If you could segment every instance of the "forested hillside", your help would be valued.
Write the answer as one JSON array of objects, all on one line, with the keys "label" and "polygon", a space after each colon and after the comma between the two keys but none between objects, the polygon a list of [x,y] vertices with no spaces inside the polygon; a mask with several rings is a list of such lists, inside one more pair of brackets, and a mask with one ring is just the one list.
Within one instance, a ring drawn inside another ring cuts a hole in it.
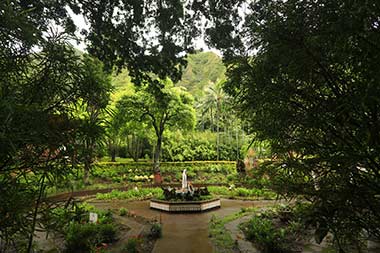
[{"label": "forested hillside", "polygon": [[177,84],[187,88],[187,89],[194,97],[198,98],[206,93],[204,90],[207,85],[211,83],[215,83],[219,80],[224,79],[225,68],[220,57],[212,52],[200,52],[200,53],[189,55],[187,59],[188,60],[188,64],[182,76],[182,80]]},{"label": "forested hillside", "polygon": [[[193,95],[197,102],[198,100],[205,95],[205,90],[207,86],[215,83],[225,78],[225,68],[222,62],[221,57],[212,52],[200,52],[198,53],[189,55],[187,59],[188,63],[183,73],[182,78],[176,85],[185,87],[190,94]],[[115,90],[112,97],[114,101],[120,98],[123,94],[128,93],[128,90],[132,89],[131,80],[129,76],[127,70],[123,70],[122,72],[114,75],[112,82]]]}]

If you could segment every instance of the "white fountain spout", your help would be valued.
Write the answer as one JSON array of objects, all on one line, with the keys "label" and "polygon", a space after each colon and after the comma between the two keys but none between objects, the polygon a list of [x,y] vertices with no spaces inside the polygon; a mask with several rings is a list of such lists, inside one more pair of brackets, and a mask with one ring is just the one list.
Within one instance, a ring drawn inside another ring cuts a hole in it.
[{"label": "white fountain spout", "polygon": [[187,179],[186,169],[184,169],[182,175],[182,188],[183,190],[187,189],[188,186]]}]

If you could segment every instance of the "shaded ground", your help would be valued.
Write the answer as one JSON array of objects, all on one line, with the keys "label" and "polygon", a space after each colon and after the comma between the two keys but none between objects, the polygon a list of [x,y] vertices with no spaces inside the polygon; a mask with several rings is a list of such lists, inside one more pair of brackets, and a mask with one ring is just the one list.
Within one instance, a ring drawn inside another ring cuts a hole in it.
[{"label": "shaded ground", "polygon": [[95,201],[90,203],[101,209],[118,209],[122,207],[126,208],[131,212],[142,216],[148,219],[161,221],[163,228],[163,237],[157,241],[153,249],[153,253],[168,253],[172,252],[179,253],[209,253],[214,251],[214,248],[209,237],[208,226],[212,215],[216,215],[218,217],[223,217],[239,211],[243,207],[262,207],[275,204],[275,201],[246,201],[222,199],[222,207],[208,212],[200,213],[181,213],[183,214],[161,212],[149,208],[149,201],[120,201],[105,202]]},{"label": "shaded ground", "polygon": [[[120,233],[119,240],[109,248],[110,252],[118,253],[124,247],[129,238],[145,238],[150,231],[151,221],[158,221],[162,223],[163,231],[163,237],[156,241],[144,240],[142,252],[167,253],[205,253],[216,252],[209,236],[209,222],[214,215],[218,218],[222,218],[237,212],[243,207],[267,207],[280,202],[273,201],[250,201],[223,199],[221,201],[222,207],[211,211],[200,213],[170,213],[154,210],[149,208],[149,201],[130,201],[124,200],[102,201],[94,199],[89,199],[88,202],[98,208],[103,210],[112,209],[116,215],[119,209],[123,207],[129,210],[130,216],[114,216],[117,223],[129,227]],[[240,252],[249,253],[247,252],[259,253],[252,244],[251,242],[245,240],[243,233],[239,230],[238,225],[243,222],[245,222],[251,217],[251,213],[225,224],[225,232],[230,234],[232,238],[236,242]],[[303,253],[317,253],[324,252],[325,245],[318,245],[312,242],[304,248]],[[50,240],[45,243],[50,244],[62,244],[60,240],[54,242]],[[376,244],[373,250],[368,252],[374,253],[380,252]]]},{"label": "shaded ground", "polygon": [[147,237],[150,231],[151,225],[146,221],[141,219],[137,219],[133,217],[130,217],[114,215],[115,221],[120,224],[130,227],[128,231],[124,233],[120,233],[118,241],[113,244],[107,252],[113,253],[117,253],[121,252],[130,238],[139,238],[143,241],[142,246],[144,252],[150,252],[154,245],[155,241],[147,239]]},{"label": "shaded ground", "polygon": [[[280,202],[272,201],[250,201],[223,199],[221,200],[222,208],[200,213],[170,213],[154,210],[149,208],[149,201],[135,201],[115,200],[111,202],[94,200],[91,204],[101,209],[118,209],[122,207],[126,208],[133,214],[137,214],[148,220],[162,222],[163,234],[162,238],[157,240],[152,251],[154,253],[206,253],[216,252],[209,236],[209,222],[214,214],[218,219],[240,211],[242,207],[268,207]],[[260,253],[251,242],[245,240],[244,235],[238,227],[239,224],[245,222],[250,218],[252,214],[247,215],[225,224],[225,231],[231,234],[232,239],[237,243],[240,252],[249,253]],[[305,253],[315,253],[328,252],[328,243],[324,242],[320,246],[313,241],[310,241],[306,246],[302,252]],[[142,227],[135,229],[131,229],[131,231],[137,231]],[[128,223],[131,228],[135,225]],[[368,251],[374,253],[380,251]]]}]

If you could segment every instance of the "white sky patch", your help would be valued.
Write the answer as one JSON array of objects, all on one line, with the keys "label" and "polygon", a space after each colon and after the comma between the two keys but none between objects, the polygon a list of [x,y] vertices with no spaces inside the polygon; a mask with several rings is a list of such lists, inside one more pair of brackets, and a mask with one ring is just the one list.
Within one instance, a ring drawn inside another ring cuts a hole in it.
[{"label": "white sky patch", "polygon": [[210,51],[218,55],[218,56],[222,56],[222,53],[217,49],[213,48],[209,48],[205,42],[204,37],[205,36],[201,36],[201,37],[194,40],[195,45],[195,49],[197,50],[201,50],[206,52]]},{"label": "white sky patch", "polygon": [[[73,20],[74,23],[77,27],[76,36],[78,37],[79,41],[80,42],[73,40],[71,42],[75,48],[85,52],[86,50],[86,46],[84,42],[84,36],[79,33],[83,30],[89,31],[90,26],[86,21],[83,15],[79,14],[80,15],[76,15],[68,6],[67,9],[68,13]],[[196,50],[209,51],[213,52],[218,55],[220,56],[222,55],[220,51],[214,48],[209,48],[206,44],[204,39],[204,35],[202,35],[202,36],[194,40],[194,46]],[[148,36],[145,34],[146,37],[150,37],[148,34]]]},{"label": "white sky patch", "polygon": [[75,34],[78,38],[79,40],[79,44],[78,41],[72,40],[71,42],[75,48],[76,48],[82,51],[86,52],[86,46],[84,42],[84,36],[79,33],[83,30],[87,30],[88,32],[90,27],[89,25],[86,21],[83,15],[77,15],[68,7],[65,8],[72,19],[74,23],[77,27],[77,30]]}]

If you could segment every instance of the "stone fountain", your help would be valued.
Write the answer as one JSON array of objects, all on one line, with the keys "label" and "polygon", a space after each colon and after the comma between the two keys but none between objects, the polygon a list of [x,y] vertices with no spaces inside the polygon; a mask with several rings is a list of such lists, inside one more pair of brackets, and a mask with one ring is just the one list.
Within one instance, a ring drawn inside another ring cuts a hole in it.
[{"label": "stone fountain", "polygon": [[216,198],[208,199],[203,199],[206,197],[211,195],[206,187],[201,187],[197,188],[193,187],[192,183],[188,182],[187,178],[186,169],[184,169],[182,175],[182,187],[179,189],[169,187],[165,188],[162,188],[164,192],[164,200],[156,199],[150,199],[150,208],[171,212],[199,212],[209,210],[214,208],[218,208],[221,206],[220,199]]}]

